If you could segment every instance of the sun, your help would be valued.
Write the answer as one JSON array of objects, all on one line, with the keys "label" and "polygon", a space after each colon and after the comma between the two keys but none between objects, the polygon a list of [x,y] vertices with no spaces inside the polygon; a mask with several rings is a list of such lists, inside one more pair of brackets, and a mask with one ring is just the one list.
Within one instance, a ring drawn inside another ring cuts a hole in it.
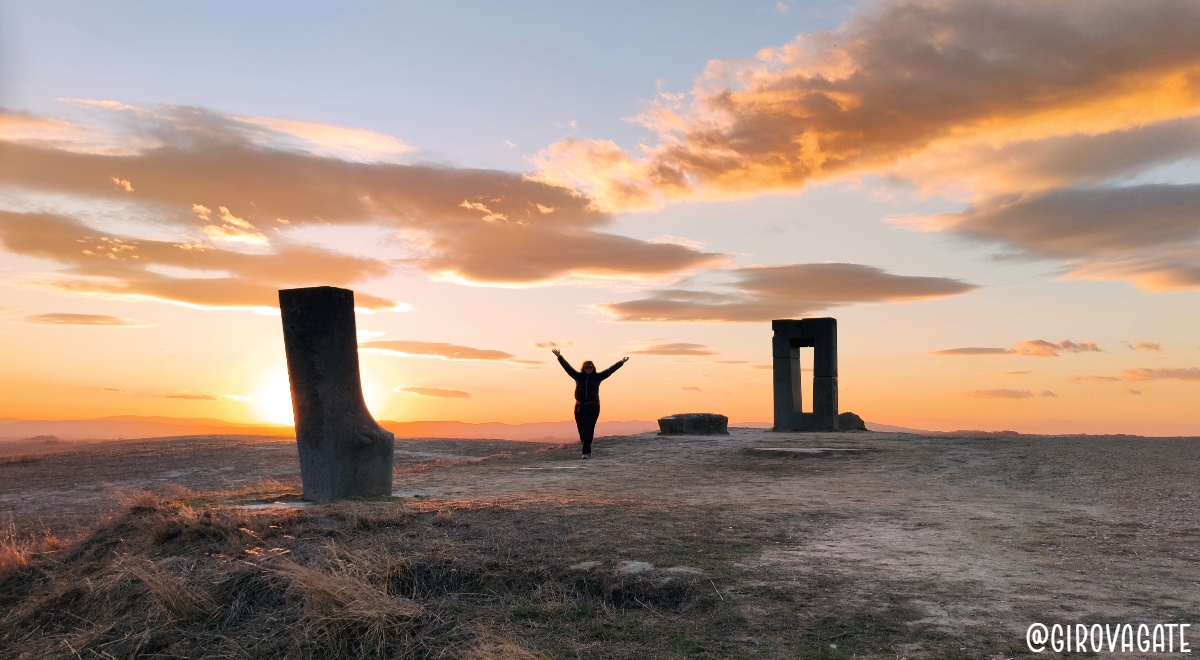
[{"label": "sun", "polygon": [[292,426],[294,421],[289,379],[286,369],[276,369],[261,381],[254,397],[253,409],[257,418],[264,422]]},{"label": "sun", "polygon": [[[294,426],[294,416],[292,404],[289,378],[286,368],[280,368],[271,372],[261,380],[253,399],[253,408],[255,416],[261,421],[267,423]],[[363,376],[362,383],[364,397],[368,410],[378,419],[387,402],[387,389],[381,387],[369,377]]]}]

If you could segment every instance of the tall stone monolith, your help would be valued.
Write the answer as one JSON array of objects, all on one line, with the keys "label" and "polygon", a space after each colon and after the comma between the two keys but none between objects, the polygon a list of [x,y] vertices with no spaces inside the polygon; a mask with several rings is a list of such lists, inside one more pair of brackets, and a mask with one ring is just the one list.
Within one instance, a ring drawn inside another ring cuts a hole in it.
[{"label": "tall stone monolith", "polygon": [[304,499],[322,501],[346,498],[387,496],[391,494],[394,451],[394,434],[379,426],[367,409],[362,393],[358,355],[353,292],[345,289],[324,286],[281,290],[279,296],[299,455]]}]

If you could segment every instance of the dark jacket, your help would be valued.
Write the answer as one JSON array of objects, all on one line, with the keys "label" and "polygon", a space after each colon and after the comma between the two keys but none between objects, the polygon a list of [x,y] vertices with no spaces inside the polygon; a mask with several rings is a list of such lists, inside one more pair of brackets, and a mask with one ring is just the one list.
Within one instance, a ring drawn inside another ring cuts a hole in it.
[{"label": "dark jacket", "polygon": [[625,363],[620,361],[605,370],[591,374],[584,374],[574,369],[562,356],[558,355],[557,360],[563,368],[576,382],[575,397],[576,402],[599,402],[598,392],[600,383],[611,375]]}]

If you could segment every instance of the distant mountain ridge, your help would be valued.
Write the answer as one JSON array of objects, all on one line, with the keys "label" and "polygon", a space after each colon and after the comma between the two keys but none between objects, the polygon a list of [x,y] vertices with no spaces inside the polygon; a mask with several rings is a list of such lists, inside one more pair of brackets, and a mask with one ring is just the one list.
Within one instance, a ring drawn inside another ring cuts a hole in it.
[{"label": "distant mountain ridge", "polygon": [[[244,435],[295,436],[292,426],[238,423],[209,418],[179,418],[124,415],[82,420],[18,420],[10,418],[0,419],[0,441],[20,440],[38,436],[51,436],[64,440],[105,440],[149,438],[174,436],[235,434]],[[448,438],[564,441],[578,439],[574,423],[569,421],[520,424],[490,423],[472,423],[453,421],[417,421],[413,422],[384,421],[380,424],[401,438]],[[613,421],[598,423],[597,435],[623,435],[640,433],[657,429],[657,422],[641,421]]]},{"label": "distant mountain ridge", "polygon": [[[283,437],[294,437],[293,427],[280,425],[239,423],[210,418],[177,418],[154,416],[121,415],[86,420],[20,420],[12,418],[0,418],[0,441],[20,440],[38,436],[52,436],[64,440],[114,440],[196,435],[263,435]],[[406,422],[386,420],[379,423],[400,438],[447,438],[537,441],[574,441],[578,437],[574,421],[565,421],[512,424],[495,422],[477,423],[454,421],[418,421]],[[597,425],[596,436],[637,434],[657,430],[657,421],[628,420],[624,421],[602,421]],[[867,422],[868,428],[873,431],[910,433],[924,435],[954,435],[943,432],[935,432],[871,423]],[[769,422],[731,422],[733,427],[770,428]]]},{"label": "distant mountain ridge", "polygon": [[[574,422],[567,421],[518,424],[491,423],[470,423],[454,421],[426,421],[406,422],[384,421],[380,424],[395,434],[399,438],[439,438],[494,439],[533,441],[569,441],[578,440],[578,433]],[[596,436],[635,434],[658,430],[657,422],[633,420],[623,421],[598,422]]]},{"label": "distant mountain ridge", "polygon": [[207,418],[179,418],[126,415],[80,420],[0,420],[0,440],[17,440],[38,436],[53,436],[63,440],[105,440],[146,438],[187,435],[237,434],[286,436],[294,434],[291,427],[259,424],[242,424]]}]

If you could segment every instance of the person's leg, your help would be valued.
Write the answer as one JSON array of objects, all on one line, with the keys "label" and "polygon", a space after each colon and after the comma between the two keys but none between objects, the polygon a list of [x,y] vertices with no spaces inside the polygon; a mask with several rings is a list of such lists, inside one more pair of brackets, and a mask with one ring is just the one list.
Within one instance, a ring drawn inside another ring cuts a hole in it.
[{"label": "person's leg", "polygon": [[[575,430],[580,432],[580,441],[583,445],[583,451],[586,455],[589,447],[592,442],[588,434],[588,416],[586,408],[583,403],[575,401]],[[582,438],[589,438],[585,440]]]},{"label": "person's leg", "polygon": [[584,404],[584,413],[583,422],[580,426],[580,433],[583,444],[583,454],[590,455],[596,425],[600,411],[600,406],[599,402]]}]

